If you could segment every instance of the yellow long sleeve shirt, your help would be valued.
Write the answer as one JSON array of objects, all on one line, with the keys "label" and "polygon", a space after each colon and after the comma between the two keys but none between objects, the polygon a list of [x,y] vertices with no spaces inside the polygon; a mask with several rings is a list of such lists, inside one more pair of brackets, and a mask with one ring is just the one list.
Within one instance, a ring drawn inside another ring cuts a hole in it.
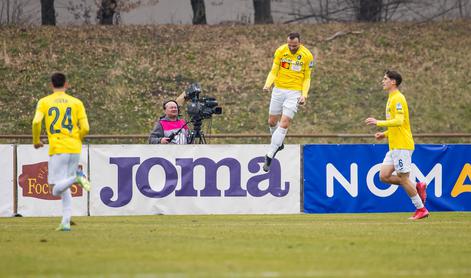
[{"label": "yellow long sleeve shirt", "polygon": [[288,47],[288,44],[284,44],[277,49],[275,53],[272,67],[265,83],[265,88],[270,88],[274,81],[276,88],[301,91],[303,96],[307,97],[309,92],[311,76],[311,71],[314,65],[313,56],[307,48],[301,45],[295,54],[292,54]]},{"label": "yellow long sleeve shirt", "polygon": [[414,150],[414,142],[410,126],[408,106],[406,100],[404,96],[398,89],[394,91],[389,93],[389,95],[386,107],[386,120],[377,122],[377,126],[382,127],[387,127],[385,134],[388,138],[389,148],[390,150],[399,149]]},{"label": "yellow long sleeve shirt", "polygon": [[69,95],[62,91],[57,91],[39,100],[36,110],[32,125],[33,144],[38,144],[40,141],[41,126],[44,119],[50,147],[49,150],[49,155],[64,153],[80,153],[82,148],[82,141],[89,131],[89,124],[83,103],[78,99]]}]

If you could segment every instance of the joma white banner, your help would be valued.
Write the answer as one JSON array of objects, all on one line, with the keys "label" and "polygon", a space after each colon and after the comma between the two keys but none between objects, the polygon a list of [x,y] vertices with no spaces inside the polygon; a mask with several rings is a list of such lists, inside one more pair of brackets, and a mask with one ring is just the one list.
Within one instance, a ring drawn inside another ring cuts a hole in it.
[{"label": "joma white banner", "polygon": [[268,213],[300,213],[300,145],[287,145],[283,151],[279,152],[272,163],[270,172],[264,173],[262,167],[267,146],[263,145],[90,145],[90,168],[92,187],[90,195],[90,215],[134,215],[157,214],[233,214]]}]

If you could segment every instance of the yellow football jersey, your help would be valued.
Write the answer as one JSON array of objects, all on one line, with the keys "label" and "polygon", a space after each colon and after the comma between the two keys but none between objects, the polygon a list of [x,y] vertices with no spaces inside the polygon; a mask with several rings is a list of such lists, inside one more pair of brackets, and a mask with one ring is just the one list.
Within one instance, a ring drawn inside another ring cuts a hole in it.
[{"label": "yellow football jersey", "polygon": [[265,85],[266,88],[270,87],[274,82],[277,88],[302,91],[303,96],[307,97],[309,91],[311,75],[311,71],[314,65],[313,56],[307,48],[301,45],[295,54],[292,54],[289,49],[288,44],[284,44],[277,49],[274,56],[273,65],[269,75],[268,76]]},{"label": "yellow football jersey", "polygon": [[89,131],[89,126],[87,117],[83,103],[78,99],[69,95],[62,91],[57,91],[39,100],[33,121],[33,144],[38,144],[40,141],[41,125],[43,118],[45,121],[45,127],[48,135],[49,145],[49,155],[65,153],[80,153],[82,148],[82,140]]},{"label": "yellow football jersey", "polygon": [[377,121],[377,126],[383,127],[387,127],[386,135],[388,138],[389,150],[398,149],[414,150],[414,142],[410,126],[408,106],[406,100],[404,96],[398,89],[388,94],[389,96],[386,107],[386,121]]}]

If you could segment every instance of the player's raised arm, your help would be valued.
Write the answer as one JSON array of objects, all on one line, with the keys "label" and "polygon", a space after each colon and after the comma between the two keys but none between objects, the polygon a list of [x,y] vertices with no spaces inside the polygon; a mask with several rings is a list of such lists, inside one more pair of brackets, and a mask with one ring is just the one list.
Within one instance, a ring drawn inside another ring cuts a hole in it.
[{"label": "player's raised arm", "polygon": [[275,53],[272,66],[270,71],[267,77],[265,84],[263,88],[265,91],[269,91],[275,80],[279,70],[281,57],[280,59],[279,55],[280,57],[280,52],[278,49]]}]

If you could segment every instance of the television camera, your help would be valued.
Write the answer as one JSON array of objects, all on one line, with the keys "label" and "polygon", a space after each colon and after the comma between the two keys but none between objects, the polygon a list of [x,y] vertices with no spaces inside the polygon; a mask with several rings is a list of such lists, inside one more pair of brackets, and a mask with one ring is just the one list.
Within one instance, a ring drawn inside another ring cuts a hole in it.
[{"label": "television camera", "polygon": [[188,88],[185,93],[185,100],[190,101],[187,105],[187,112],[193,125],[193,130],[191,133],[189,143],[192,144],[198,139],[200,144],[205,144],[206,142],[203,132],[201,131],[202,121],[204,119],[211,119],[213,114],[222,114],[222,107],[218,106],[217,98],[209,97],[200,97],[201,89],[200,85],[197,83],[193,83]]}]

